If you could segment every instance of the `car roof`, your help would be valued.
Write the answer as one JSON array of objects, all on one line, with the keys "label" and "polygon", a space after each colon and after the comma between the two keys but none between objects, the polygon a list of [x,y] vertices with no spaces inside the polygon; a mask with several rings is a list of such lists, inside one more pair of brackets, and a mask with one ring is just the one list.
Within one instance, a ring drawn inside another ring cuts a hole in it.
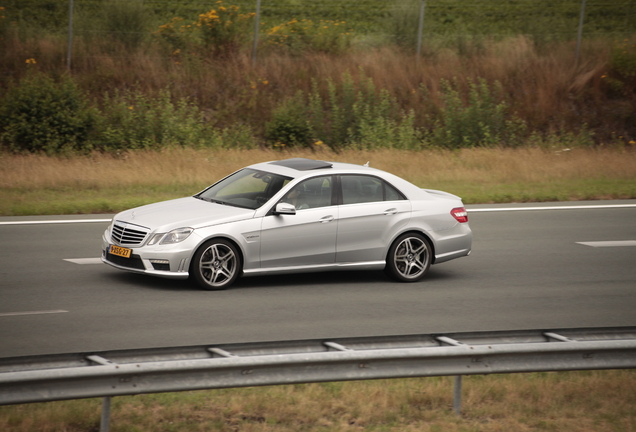
[{"label": "car roof", "polygon": [[323,174],[331,173],[338,174],[345,172],[376,173],[380,171],[367,166],[337,162],[332,162],[302,158],[293,158],[283,160],[266,162],[255,164],[248,167],[250,168],[270,172],[294,178],[308,177],[318,173]]},{"label": "car roof", "polygon": [[277,174],[298,180],[313,177],[317,175],[338,174],[361,174],[374,175],[382,178],[398,189],[410,199],[421,198],[423,194],[427,195],[422,189],[403,179],[391,173],[377,169],[368,166],[368,162],[364,165],[360,165],[338,162],[331,162],[301,158],[294,158],[284,160],[259,163],[249,166],[248,168]]},{"label": "car roof", "polygon": [[308,159],[304,158],[293,158],[289,159],[270,162],[269,163],[273,165],[278,165],[290,168],[301,171],[319,169],[332,168],[333,164],[329,162],[317,160]]}]

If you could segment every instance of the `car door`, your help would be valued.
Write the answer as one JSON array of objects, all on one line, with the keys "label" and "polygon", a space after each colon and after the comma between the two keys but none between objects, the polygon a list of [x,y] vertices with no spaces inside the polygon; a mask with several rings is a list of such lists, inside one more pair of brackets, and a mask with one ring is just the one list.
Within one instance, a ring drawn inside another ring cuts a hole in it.
[{"label": "car door", "polygon": [[261,234],[261,268],[268,268],[291,267],[330,264],[335,262],[338,208],[333,197],[333,175],[315,177],[300,183],[291,190],[281,201],[292,204],[296,207],[296,214],[269,214],[263,218]]},{"label": "car door", "polygon": [[411,213],[411,203],[396,189],[388,183],[377,177],[369,175],[342,175],[339,179],[339,208],[338,229],[336,251],[336,262],[343,263],[383,261],[390,241],[399,230],[410,221]]}]

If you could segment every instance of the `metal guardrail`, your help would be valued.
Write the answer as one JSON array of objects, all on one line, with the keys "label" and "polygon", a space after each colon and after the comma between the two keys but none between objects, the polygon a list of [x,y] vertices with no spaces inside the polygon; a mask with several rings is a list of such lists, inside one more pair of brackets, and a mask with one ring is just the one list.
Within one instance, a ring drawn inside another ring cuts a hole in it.
[{"label": "metal guardrail", "polygon": [[551,371],[636,368],[636,327],[611,328],[511,331],[421,335],[276,342],[116,351],[8,358],[0,359],[0,405],[163,392],[301,383],[392,378]]}]

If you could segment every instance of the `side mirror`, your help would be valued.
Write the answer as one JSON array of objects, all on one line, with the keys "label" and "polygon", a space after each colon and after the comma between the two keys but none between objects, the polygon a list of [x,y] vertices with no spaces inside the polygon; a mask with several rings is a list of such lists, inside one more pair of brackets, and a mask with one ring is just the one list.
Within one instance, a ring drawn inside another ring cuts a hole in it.
[{"label": "side mirror", "polygon": [[296,213],[296,209],[292,204],[281,202],[276,205],[274,214],[279,215],[295,215]]}]

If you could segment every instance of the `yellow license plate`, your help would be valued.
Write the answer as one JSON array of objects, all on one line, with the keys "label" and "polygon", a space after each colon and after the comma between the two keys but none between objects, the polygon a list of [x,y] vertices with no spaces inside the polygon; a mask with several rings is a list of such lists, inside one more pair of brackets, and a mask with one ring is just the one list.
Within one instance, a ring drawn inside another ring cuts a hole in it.
[{"label": "yellow license plate", "polygon": [[132,251],[132,249],[120,247],[119,246],[111,245],[109,249],[109,254],[120,256],[126,258],[130,258]]}]

